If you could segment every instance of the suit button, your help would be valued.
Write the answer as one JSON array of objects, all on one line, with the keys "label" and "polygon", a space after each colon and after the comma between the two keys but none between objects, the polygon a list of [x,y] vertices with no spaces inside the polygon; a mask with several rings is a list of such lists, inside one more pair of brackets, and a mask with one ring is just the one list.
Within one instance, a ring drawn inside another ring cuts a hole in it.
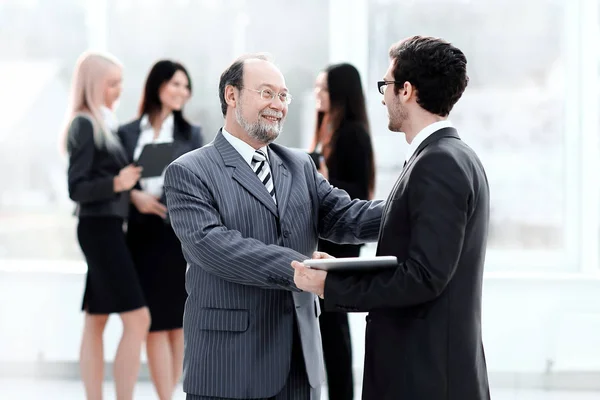
[{"label": "suit button", "polygon": [[286,231],[283,232],[283,236],[286,238],[288,238],[290,236],[290,232],[286,230]]},{"label": "suit button", "polygon": [[293,312],[293,307],[291,306],[287,306],[284,308],[284,312],[287,314],[289,314]]}]

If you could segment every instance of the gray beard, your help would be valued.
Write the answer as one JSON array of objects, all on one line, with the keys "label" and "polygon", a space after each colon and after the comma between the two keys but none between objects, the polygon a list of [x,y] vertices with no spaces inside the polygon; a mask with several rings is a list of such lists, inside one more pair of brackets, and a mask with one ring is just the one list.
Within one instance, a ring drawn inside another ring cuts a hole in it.
[{"label": "gray beard", "polygon": [[267,145],[274,141],[278,137],[282,130],[283,126],[283,120],[280,120],[279,124],[273,125],[265,123],[261,120],[262,113],[260,114],[258,119],[255,123],[250,123],[244,119],[241,108],[239,107],[235,109],[236,120],[241,127],[247,132],[250,137],[263,144]]}]

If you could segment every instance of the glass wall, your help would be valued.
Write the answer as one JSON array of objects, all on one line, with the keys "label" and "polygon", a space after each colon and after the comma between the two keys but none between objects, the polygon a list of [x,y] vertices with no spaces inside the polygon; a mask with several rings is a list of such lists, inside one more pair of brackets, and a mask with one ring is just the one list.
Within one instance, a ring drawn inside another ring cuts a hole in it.
[{"label": "glass wall", "polygon": [[[407,36],[424,33],[451,41],[464,51],[468,58],[469,86],[450,116],[462,137],[479,155],[486,168],[491,189],[491,220],[488,253],[488,270],[568,271],[580,268],[582,260],[581,244],[587,217],[596,215],[592,209],[581,210],[584,190],[599,183],[583,176],[585,165],[580,163],[585,141],[581,123],[592,113],[596,117],[598,110],[582,107],[585,91],[593,87],[597,73],[593,68],[582,77],[582,62],[598,62],[588,54],[596,51],[595,47],[584,48],[591,25],[597,28],[598,20],[585,22],[585,10],[590,8],[590,1],[536,0],[527,2],[490,0],[476,2],[459,0],[447,1],[432,0],[415,2],[379,0],[369,2],[369,43],[368,76],[373,130],[378,134],[386,130],[385,108],[380,105],[381,96],[374,89],[376,81],[382,79],[389,65],[388,50],[391,44]],[[388,192],[404,159],[398,147],[406,148],[403,136],[396,138],[385,134],[377,141],[381,188],[384,193]]]},{"label": "glass wall", "polygon": [[80,53],[89,48],[108,50],[124,63],[124,87],[117,114],[122,123],[134,119],[145,77],[152,64],[160,58],[172,58],[181,61],[191,73],[194,95],[184,111],[191,121],[202,126],[206,141],[211,141],[222,124],[218,92],[218,81],[221,73],[234,58],[245,52],[266,51],[272,55],[284,74],[294,99],[280,143],[298,148],[312,126],[303,119],[304,114],[312,117],[312,90],[315,73],[326,65],[328,58],[328,6],[321,1],[285,2],[261,0],[196,1],[138,0],[11,0],[0,2],[0,102],[2,107],[3,125],[0,129],[0,263],[4,260],[75,260],[82,259],[75,235],[74,207],[68,197],[66,187],[66,161],[59,151],[58,140],[63,121],[70,82],[75,62]]},{"label": "glass wall", "polygon": [[305,147],[312,132],[314,113],[313,87],[317,73],[330,62],[349,61],[356,64],[363,75],[377,158],[377,197],[386,197],[399,172],[407,146],[402,135],[387,131],[387,118],[374,82],[382,78],[388,66],[388,46],[404,37],[419,33],[443,37],[459,46],[468,55],[470,85],[450,117],[465,141],[478,152],[487,170],[493,199],[488,258],[488,271],[572,271],[597,269],[599,248],[598,183],[600,149],[598,143],[598,0],[466,1],[342,0],[289,2],[270,0],[93,0],[5,0],[0,3],[0,97],[3,119],[0,133],[0,260],[81,260],[75,236],[74,208],[66,193],[66,163],[57,146],[66,105],[68,89],[76,57],[89,47],[112,51],[124,63],[124,91],[117,114],[123,123],[136,117],[136,109],[146,73],[157,58],[174,58],[186,65],[192,77],[193,96],[185,111],[192,121],[203,126],[206,140],[212,140],[222,122],[217,90],[219,75],[235,56],[248,51],[268,51],[282,69],[294,98],[280,143],[296,147]]}]

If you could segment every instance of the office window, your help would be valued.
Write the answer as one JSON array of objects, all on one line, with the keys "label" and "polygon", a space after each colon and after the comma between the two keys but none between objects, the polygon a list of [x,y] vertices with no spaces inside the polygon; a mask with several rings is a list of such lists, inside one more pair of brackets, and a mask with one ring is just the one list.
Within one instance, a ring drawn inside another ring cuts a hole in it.
[{"label": "office window", "polygon": [[[479,155],[486,168],[491,189],[491,218],[488,253],[488,270],[556,269],[573,270],[577,268],[577,242],[580,222],[572,212],[578,201],[580,172],[568,161],[577,159],[579,128],[572,121],[582,117],[573,85],[573,76],[578,73],[578,59],[573,60],[571,48],[581,45],[576,22],[582,18],[582,9],[565,1],[539,0],[528,2],[493,0],[479,2],[430,0],[423,2],[381,1],[369,2],[369,60],[368,77],[370,85],[382,78],[388,66],[388,49],[391,44],[414,33],[438,36],[456,44],[468,57],[469,87],[451,114],[451,119],[458,128],[461,136]],[[378,144],[380,170],[387,174],[381,177],[381,189],[388,192],[404,159],[391,148],[407,149],[403,139],[384,134]],[[373,131],[386,131],[387,119],[376,90],[372,90],[369,98],[373,115]]]},{"label": "office window", "polygon": [[66,192],[66,159],[58,151],[59,130],[62,126],[74,64],[80,53],[89,48],[109,51],[122,61],[124,68],[123,93],[117,113],[120,121],[125,122],[135,118],[145,77],[153,63],[161,58],[177,59],[187,67],[193,82],[193,97],[184,111],[191,121],[202,126],[206,141],[211,141],[222,124],[218,92],[218,81],[221,73],[234,58],[246,52],[269,52],[281,69],[294,99],[279,143],[299,147],[308,127],[301,116],[312,113],[312,90],[316,73],[327,64],[328,8],[319,0],[304,1],[299,3],[268,0],[247,1],[117,0],[81,1],[77,0],[29,1],[6,0],[0,3],[0,104],[3,110],[2,127],[0,131],[0,263],[4,260],[39,260],[41,265],[47,260],[82,260],[75,233],[77,220],[72,214],[74,207]]}]

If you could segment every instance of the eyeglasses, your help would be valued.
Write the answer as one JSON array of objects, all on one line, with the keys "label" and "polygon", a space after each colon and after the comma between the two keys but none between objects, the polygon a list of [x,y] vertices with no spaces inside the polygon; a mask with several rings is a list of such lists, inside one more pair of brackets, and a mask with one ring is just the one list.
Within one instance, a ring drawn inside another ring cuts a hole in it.
[{"label": "eyeglasses", "polygon": [[270,89],[266,89],[258,90],[245,87],[242,87],[242,89],[247,89],[259,93],[261,98],[268,101],[273,101],[275,98],[277,96],[281,102],[287,105],[291,104],[292,98],[291,94],[284,92],[276,93]]},{"label": "eyeglasses", "polygon": [[385,91],[387,85],[392,84],[401,84],[404,82],[394,81],[387,81],[383,80],[385,81],[378,81],[377,84],[379,93],[383,95]]}]

